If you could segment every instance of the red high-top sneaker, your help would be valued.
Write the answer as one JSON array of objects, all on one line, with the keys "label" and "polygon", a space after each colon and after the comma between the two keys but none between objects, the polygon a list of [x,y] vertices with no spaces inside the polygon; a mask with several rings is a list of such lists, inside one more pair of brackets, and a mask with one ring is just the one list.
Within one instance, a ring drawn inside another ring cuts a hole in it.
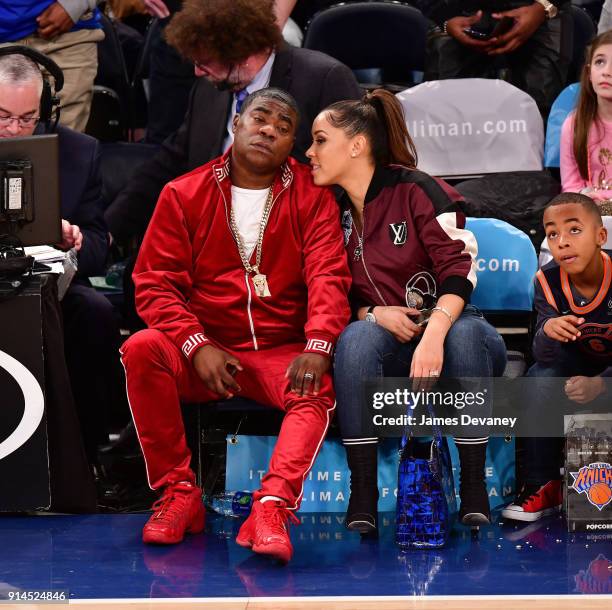
[{"label": "red high-top sneaker", "polygon": [[504,518],[530,522],[539,520],[542,516],[549,515],[559,511],[562,504],[562,480],[552,480],[541,486],[531,485],[526,485],[520,493],[515,501],[502,510],[502,515]]},{"label": "red high-top sneaker", "polygon": [[299,524],[299,521],[292,511],[288,510],[285,501],[280,501],[269,500],[263,503],[259,501],[254,502],[249,516],[240,529],[235,542],[241,546],[252,548],[253,552],[273,556],[286,564],[291,558],[293,553],[293,548],[289,536],[287,520],[291,520],[294,524]]},{"label": "red high-top sneaker", "polygon": [[182,541],[186,533],[199,533],[204,529],[205,517],[205,512],[202,500],[202,493],[199,487],[187,482],[182,482],[168,485],[164,490],[162,495],[152,506],[154,513],[143,528],[143,542],[154,544],[174,544]]}]

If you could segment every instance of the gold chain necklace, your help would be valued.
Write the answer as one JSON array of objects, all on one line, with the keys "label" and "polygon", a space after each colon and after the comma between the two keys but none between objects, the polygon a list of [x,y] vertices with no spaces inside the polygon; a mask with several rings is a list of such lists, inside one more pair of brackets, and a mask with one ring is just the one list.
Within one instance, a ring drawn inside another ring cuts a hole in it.
[{"label": "gold chain necklace", "polygon": [[256,294],[260,297],[266,297],[271,296],[266,275],[260,273],[259,266],[261,262],[263,237],[272,205],[273,191],[273,187],[270,186],[260,223],[259,233],[256,248],[256,263],[252,267],[246,254],[244,243],[237,226],[233,205],[230,211],[230,226],[237,244],[239,254],[244,267],[248,274],[255,273],[252,279]]}]

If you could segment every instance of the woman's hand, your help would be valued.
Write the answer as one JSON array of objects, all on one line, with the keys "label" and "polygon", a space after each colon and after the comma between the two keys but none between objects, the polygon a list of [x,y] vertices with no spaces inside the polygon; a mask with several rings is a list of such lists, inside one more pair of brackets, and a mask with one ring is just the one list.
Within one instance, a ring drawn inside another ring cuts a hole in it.
[{"label": "woman's hand", "polygon": [[429,378],[436,378],[440,376],[443,367],[444,351],[444,340],[441,341],[436,338],[428,338],[426,334],[421,340],[415,350],[412,359],[410,373],[410,377],[418,379]]},{"label": "woman's hand", "polygon": [[410,341],[422,333],[422,329],[410,319],[409,315],[418,316],[419,314],[418,310],[412,308],[397,306],[376,306],[372,312],[375,316],[378,324],[393,334],[398,341],[405,343]]}]

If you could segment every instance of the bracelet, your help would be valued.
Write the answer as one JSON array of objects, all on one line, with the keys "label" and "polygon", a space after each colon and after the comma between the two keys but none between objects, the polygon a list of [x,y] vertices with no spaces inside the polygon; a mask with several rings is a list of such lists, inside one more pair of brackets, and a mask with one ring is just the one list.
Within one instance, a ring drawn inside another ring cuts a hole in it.
[{"label": "bracelet", "polygon": [[437,306],[432,309],[432,313],[436,311],[439,311],[446,315],[449,320],[451,325],[455,322],[454,321],[453,317],[448,310],[441,306]]},{"label": "bracelet", "polygon": [[444,35],[448,35],[447,28],[448,21],[444,21],[443,25],[442,26],[442,32]]}]

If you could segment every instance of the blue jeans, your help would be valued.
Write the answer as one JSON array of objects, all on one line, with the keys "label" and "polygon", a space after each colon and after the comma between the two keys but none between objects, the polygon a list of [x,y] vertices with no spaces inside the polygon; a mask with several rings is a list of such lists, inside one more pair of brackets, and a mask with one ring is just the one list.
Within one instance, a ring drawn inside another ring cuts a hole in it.
[{"label": "blue jeans", "polygon": [[[528,370],[526,377],[543,378],[536,386],[537,395],[535,403],[568,401],[557,379],[548,384],[544,378],[567,378],[578,375],[593,376],[600,374],[607,366],[588,361],[578,350],[561,350],[559,359],[553,363],[536,363]],[[532,485],[540,486],[551,480],[560,478],[560,469],[563,456],[564,438],[554,437],[530,437],[522,439],[525,453],[525,482]]]},{"label": "blue jeans", "polygon": [[[385,377],[407,377],[410,371],[411,362],[418,340],[402,343],[380,325],[364,321],[357,321],[350,324],[341,334],[336,350],[334,373],[338,417],[342,439],[371,438],[375,436],[373,429],[364,430],[363,410],[370,407],[363,405],[363,380]],[[502,376],[506,363],[506,349],[502,338],[475,307],[467,305],[459,318],[451,327],[444,342],[444,360],[441,375],[449,378]]]}]

